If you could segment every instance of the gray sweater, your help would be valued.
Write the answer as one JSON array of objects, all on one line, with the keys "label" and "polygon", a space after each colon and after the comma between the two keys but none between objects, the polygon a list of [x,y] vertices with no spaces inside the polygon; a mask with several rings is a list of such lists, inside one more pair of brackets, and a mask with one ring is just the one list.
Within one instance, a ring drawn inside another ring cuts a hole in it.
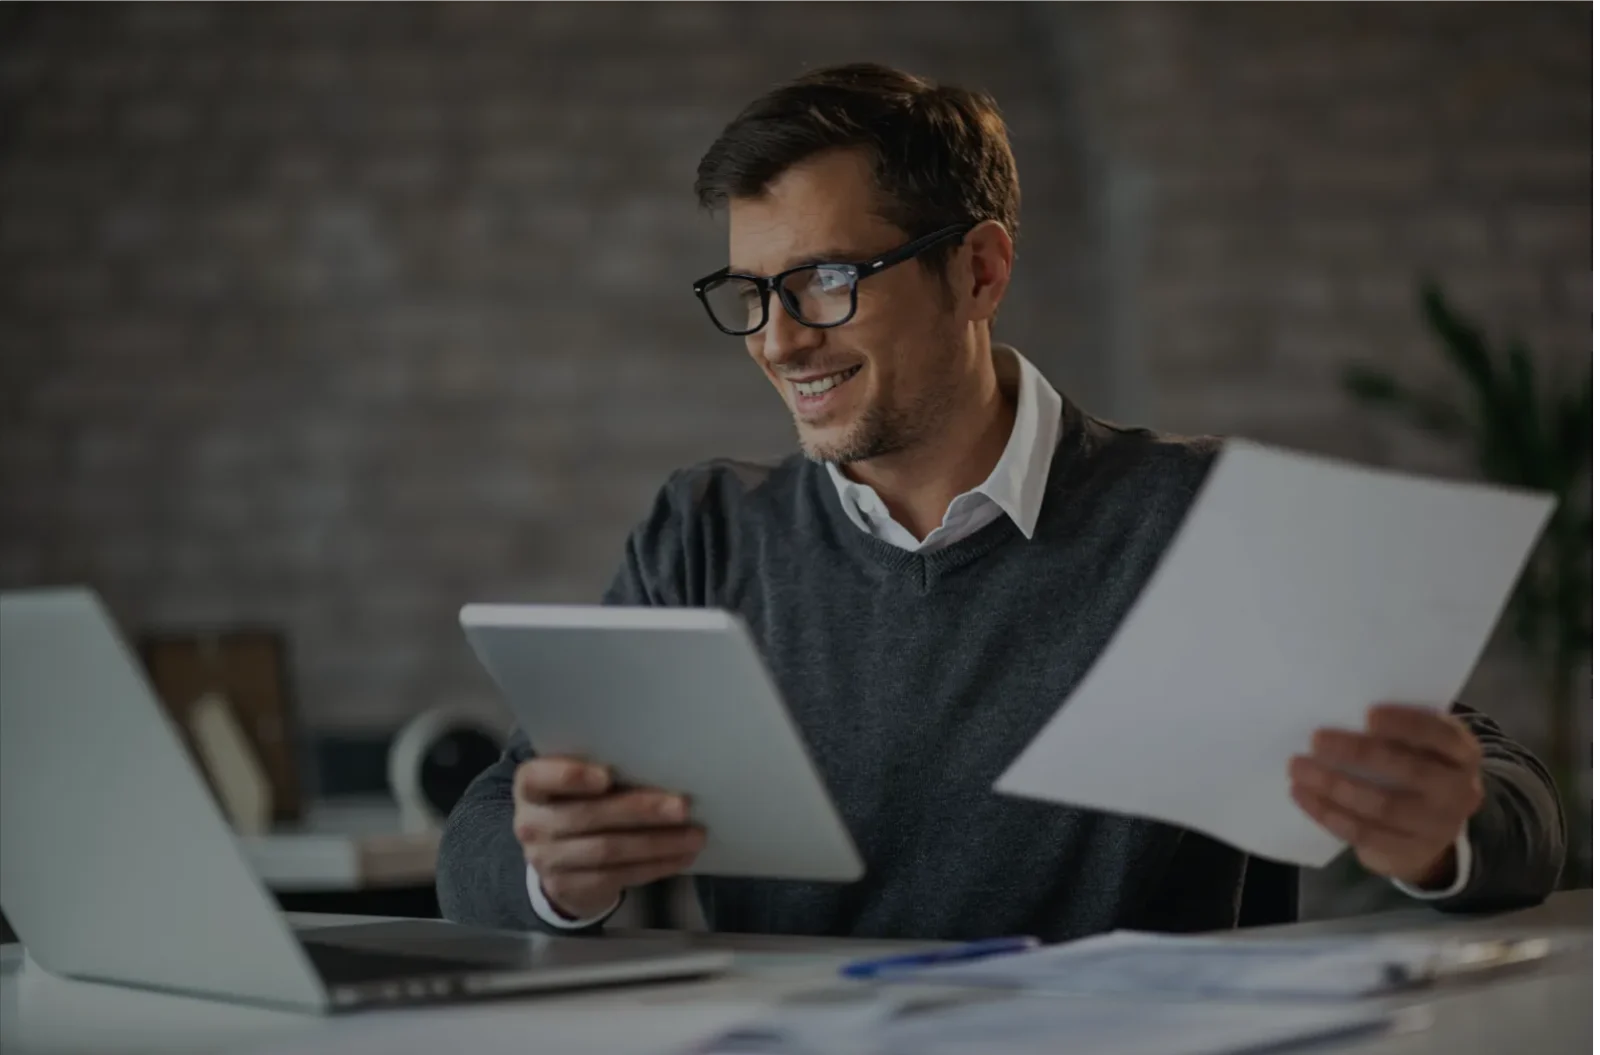
[{"label": "gray sweater", "polygon": [[[1207,837],[1147,820],[1000,796],[990,787],[1084,676],[1143,586],[1186,512],[1216,453],[1217,443],[1116,428],[1086,417],[1068,405],[1033,540],[1005,517],[942,550],[924,554],[900,550],[850,523],[824,469],[797,456],[771,467],[718,461],[674,474],[632,537],[606,603],[726,608],[746,619],[865,861],[866,877],[849,885],[701,877],[695,884],[710,927],[723,931],[963,940],[1011,933],[1062,940],[1119,927],[1179,931],[1233,927],[1237,920],[1246,856]],[[1536,902],[1552,891],[1562,857],[1564,828],[1550,779],[1538,762],[1482,716],[1457,708],[1485,745],[1486,804],[1468,827],[1476,858],[1467,888],[1438,907],[1464,910]],[[438,891],[446,918],[485,925],[542,929],[528,898],[523,860],[512,832],[511,775],[531,750],[516,734],[503,757],[472,785],[449,819],[440,849]]]}]

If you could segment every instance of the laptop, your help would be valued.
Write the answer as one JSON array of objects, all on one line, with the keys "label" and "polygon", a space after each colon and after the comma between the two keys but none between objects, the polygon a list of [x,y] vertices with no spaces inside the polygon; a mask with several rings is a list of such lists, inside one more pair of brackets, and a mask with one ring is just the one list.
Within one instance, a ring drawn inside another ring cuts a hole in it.
[{"label": "laptop", "polygon": [[731,954],[692,948],[687,938],[580,938],[465,927],[434,920],[402,920],[305,929],[293,928],[248,862],[173,724],[98,597],[85,587],[0,592],[0,907],[37,964],[60,976],[320,1013],[361,1007],[699,976],[726,970]]}]

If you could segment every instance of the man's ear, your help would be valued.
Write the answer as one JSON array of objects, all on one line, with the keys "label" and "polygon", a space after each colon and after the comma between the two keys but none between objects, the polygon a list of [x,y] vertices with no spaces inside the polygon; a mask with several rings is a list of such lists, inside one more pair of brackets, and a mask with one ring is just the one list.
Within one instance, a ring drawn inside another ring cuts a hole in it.
[{"label": "man's ear", "polygon": [[1014,241],[1000,222],[989,220],[980,224],[967,234],[962,246],[966,251],[960,255],[964,265],[958,278],[962,302],[967,306],[967,315],[970,321],[992,320],[997,313],[1009,285],[1014,259]]}]

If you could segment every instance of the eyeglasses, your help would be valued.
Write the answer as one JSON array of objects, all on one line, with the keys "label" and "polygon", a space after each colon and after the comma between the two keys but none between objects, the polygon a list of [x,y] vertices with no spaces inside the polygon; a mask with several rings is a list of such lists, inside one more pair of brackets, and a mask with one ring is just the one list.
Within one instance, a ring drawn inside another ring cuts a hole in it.
[{"label": "eyeglasses", "polygon": [[949,226],[909,242],[865,263],[814,263],[797,266],[770,277],[737,273],[725,268],[694,283],[694,290],[716,326],[728,335],[743,336],[759,332],[768,322],[769,295],[775,290],[787,313],[803,326],[821,329],[839,326],[853,318],[857,305],[857,286],[860,281],[954,239],[962,238],[979,224],[975,222]]}]

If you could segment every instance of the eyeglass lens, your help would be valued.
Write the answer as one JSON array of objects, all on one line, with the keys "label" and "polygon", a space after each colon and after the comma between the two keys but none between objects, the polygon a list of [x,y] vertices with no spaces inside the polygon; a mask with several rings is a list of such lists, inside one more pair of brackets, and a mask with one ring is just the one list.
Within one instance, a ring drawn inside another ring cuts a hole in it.
[{"label": "eyeglass lens", "polygon": [[[802,323],[814,326],[836,325],[846,320],[851,312],[853,276],[847,269],[825,265],[801,269],[787,274],[776,291],[790,315]],[[725,276],[705,288],[705,299],[719,325],[735,333],[752,333],[764,323],[761,289],[757,281],[739,276]]]}]

